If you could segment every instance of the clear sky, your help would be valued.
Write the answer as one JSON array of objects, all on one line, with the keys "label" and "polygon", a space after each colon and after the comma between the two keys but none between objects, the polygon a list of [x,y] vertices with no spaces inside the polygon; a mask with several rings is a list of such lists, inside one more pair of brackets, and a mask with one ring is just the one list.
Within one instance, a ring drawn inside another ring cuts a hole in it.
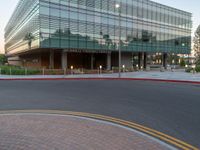
[{"label": "clear sky", "polygon": [[[193,33],[197,27],[200,23],[200,0],[152,0],[163,4],[165,4],[174,7],[178,8],[179,9],[185,10],[190,12],[193,13]],[[16,5],[19,0],[1,0],[0,5],[0,52],[4,52],[4,28],[10,17],[12,13],[13,12]]]}]

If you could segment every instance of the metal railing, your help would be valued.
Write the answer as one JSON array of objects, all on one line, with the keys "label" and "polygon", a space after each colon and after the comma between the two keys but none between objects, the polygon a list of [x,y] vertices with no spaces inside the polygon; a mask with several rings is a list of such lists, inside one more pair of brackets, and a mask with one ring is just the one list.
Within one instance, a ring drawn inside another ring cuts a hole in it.
[{"label": "metal railing", "polygon": [[[64,75],[64,76],[68,75],[72,75],[89,74],[108,74],[117,73],[118,71],[118,67],[112,67],[112,70],[108,70],[104,69],[101,67],[92,70],[88,69],[81,68],[65,69],[48,69],[44,68],[40,69],[20,68],[8,67],[1,67],[0,65],[0,75],[22,75],[26,76],[31,75]],[[129,68],[122,68],[122,73],[125,72],[131,72],[136,71],[139,69]]]},{"label": "metal railing", "polygon": [[[33,75],[65,75],[63,76],[72,75],[90,74],[107,74],[118,73],[119,68],[117,67],[112,67],[112,69],[110,70],[103,69],[102,67],[96,68],[98,69],[93,69],[93,70],[81,68],[63,69],[48,69],[44,68],[40,69],[34,69],[17,67],[17,68],[10,66],[12,67],[7,66],[5,67],[1,67],[0,65],[0,75],[22,75],[26,76]],[[155,69],[149,66],[144,70],[146,71],[156,71],[154,70],[161,71],[172,71],[175,69],[171,69],[169,66],[167,69],[162,68],[164,67],[158,68],[160,67],[156,68]],[[138,67],[134,67],[130,68],[122,67],[121,70],[122,73],[139,71],[145,69],[139,69]]]}]

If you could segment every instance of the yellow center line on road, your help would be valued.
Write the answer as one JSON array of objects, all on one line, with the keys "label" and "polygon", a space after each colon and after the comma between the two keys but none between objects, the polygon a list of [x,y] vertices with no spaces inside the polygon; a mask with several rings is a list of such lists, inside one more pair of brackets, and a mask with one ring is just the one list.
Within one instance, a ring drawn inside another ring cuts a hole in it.
[{"label": "yellow center line on road", "polygon": [[85,113],[81,112],[63,111],[51,110],[12,110],[10,111],[0,111],[0,114],[21,113],[34,113],[51,114],[55,114],[68,115],[82,117],[90,118],[105,121],[110,122],[134,129],[141,132],[151,136],[169,144],[183,150],[199,150],[199,149],[187,143],[173,137],[165,134],[161,132],[155,130],[138,124],[128,121],[107,116],[100,115],[96,114]]},{"label": "yellow center line on road", "polygon": [[143,126],[132,122],[119,119],[111,117],[99,115],[95,114],[83,113],[76,112],[74,115],[74,112],[71,112],[71,115],[81,116],[84,117],[88,117],[96,119],[98,119],[111,122],[135,129],[142,132],[152,136],[168,143],[184,150],[197,150],[199,149],[195,147],[182,141],[170,136],[160,132]]}]

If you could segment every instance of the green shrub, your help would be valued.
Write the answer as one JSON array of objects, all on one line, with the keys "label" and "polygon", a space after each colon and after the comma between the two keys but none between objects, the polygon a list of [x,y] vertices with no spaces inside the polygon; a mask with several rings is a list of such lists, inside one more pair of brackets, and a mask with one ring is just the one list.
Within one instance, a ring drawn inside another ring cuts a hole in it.
[{"label": "green shrub", "polygon": [[200,72],[200,65],[198,66],[196,66],[195,70],[196,72]]},{"label": "green shrub", "polygon": [[183,67],[185,67],[186,64],[184,59],[182,58],[180,62],[180,66]]},{"label": "green shrub", "polygon": [[192,68],[187,68],[185,71],[189,73],[194,69]]},{"label": "green shrub", "polygon": [[27,75],[36,75],[41,73],[41,71],[39,70],[27,70]]},{"label": "green shrub", "polygon": [[195,64],[198,66],[200,66],[200,59],[199,57]]},{"label": "green shrub", "polygon": [[28,69],[27,70],[24,68],[23,68],[16,66],[0,66],[0,68],[1,74],[6,75],[11,75],[9,74],[14,75],[35,75],[40,73],[40,70]]},{"label": "green shrub", "polygon": [[5,65],[3,64],[7,63],[7,59],[5,55],[4,54],[0,54],[0,65]]}]

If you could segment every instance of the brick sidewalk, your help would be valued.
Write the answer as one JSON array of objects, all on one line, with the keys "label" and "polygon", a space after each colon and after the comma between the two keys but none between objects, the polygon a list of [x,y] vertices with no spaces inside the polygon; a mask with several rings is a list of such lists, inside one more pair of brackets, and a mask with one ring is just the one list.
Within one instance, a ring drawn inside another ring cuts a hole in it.
[{"label": "brick sidewalk", "polygon": [[52,115],[48,115],[20,114],[15,115],[0,115],[0,149],[3,150],[134,150],[168,150],[173,148],[165,144],[154,139],[129,129],[123,128],[119,126],[104,122],[97,121],[89,119],[74,117],[70,116]]}]

